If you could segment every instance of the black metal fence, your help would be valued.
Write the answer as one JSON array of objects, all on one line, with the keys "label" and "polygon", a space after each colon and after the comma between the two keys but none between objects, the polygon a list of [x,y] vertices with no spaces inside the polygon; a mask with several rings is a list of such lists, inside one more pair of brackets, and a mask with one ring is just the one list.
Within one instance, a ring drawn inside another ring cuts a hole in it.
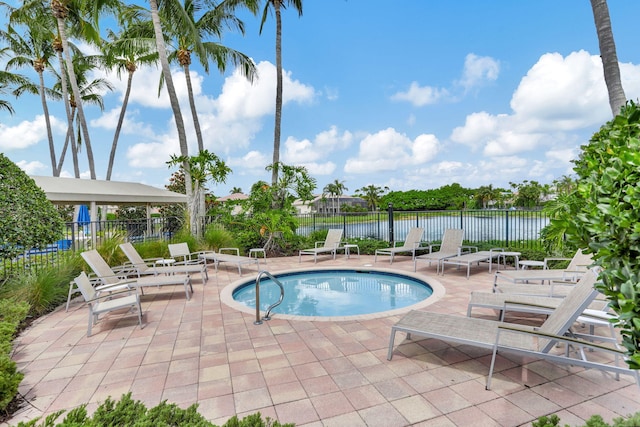
[{"label": "black metal fence", "polygon": [[[490,242],[494,246],[522,249],[535,247],[539,243],[541,230],[550,222],[543,211],[503,210],[426,211],[406,212],[389,210],[388,211],[357,213],[323,214],[298,215],[299,226],[296,231],[298,235],[308,236],[314,231],[332,228],[342,228],[344,239],[367,238],[392,242],[403,241],[412,227],[424,227],[423,241],[428,242],[439,242],[446,228],[462,228],[464,232],[464,239],[467,244],[478,244],[482,242]],[[59,255],[69,252],[83,251],[100,245],[103,240],[119,235],[128,241],[137,242],[152,240],[170,240],[182,225],[182,219],[169,217],[155,217],[148,220],[115,220],[86,223],[71,222],[66,224],[63,238],[42,248],[31,248],[15,258],[3,260],[0,274],[0,278],[16,270],[33,269],[55,263]]]},{"label": "black metal fence", "polygon": [[535,246],[540,238],[540,232],[549,222],[548,217],[541,211],[505,210],[426,211],[407,212],[389,210],[385,211],[364,213],[343,213],[334,215],[311,214],[298,216],[299,222],[298,234],[307,236],[314,231],[331,228],[342,228],[346,239],[355,238],[368,238],[392,242],[403,241],[412,227],[424,227],[423,239],[427,242],[438,242],[447,228],[460,228],[464,230],[464,241],[472,244],[486,242],[506,247],[523,248]]}]

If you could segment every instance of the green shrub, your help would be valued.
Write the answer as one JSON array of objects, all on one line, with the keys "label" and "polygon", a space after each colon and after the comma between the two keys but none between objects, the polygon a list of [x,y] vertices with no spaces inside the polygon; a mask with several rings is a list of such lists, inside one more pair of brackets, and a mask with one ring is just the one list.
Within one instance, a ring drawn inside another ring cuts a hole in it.
[{"label": "green shrub", "polygon": [[[39,418],[26,422],[20,422],[17,427],[37,427],[76,426],[80,427],[97,426],[125,426],[150,427],[165,426],[216,427],[197,412],[198,404],[193,404],[184,410],[175,404],[170,404],[165,401],[148,410],[142,402],[133,400],[130,393],[122,395],[119,401],[114,401],[110,397],[96,409],[92,418],[87,415],[86,406],[82,405],[68,412],[62,422],[56,424],[56,420],[65,412],[61,411],[52,414],[39,423]],[[281,424],[277,421],[269,418],[263,419],[259,412],[239,420],[235,415],[225,423],[222,427],[294,427],[294,424]]]},{"label": "green shrub", "polygon": [[[223,247],[238,247],[233,235],[223,227],[218,224],[211,224],[207,226],[204,235],[204,243],[207,249],[218,250]],[[240,248],[242,252],[244,248]]]},{"label": "green shrub", "polygon": [[103,238],[97,248],[97,250],[106,262],[111,266],[122,265],[128,260],[119,247],[120,244],[125,242],[124,233],[115,233],[109,237]]},{"label": "green shrub", "polygon": [[[640,425],[640,411],[628,417],[619,417],[614,419],[612,424],[606,423],[600,415],[594,415],[589,418],[583,426],[574,426],[577,427],[636,427]],[[560,418],[555,414],[548,416],[539,417],[536,421],[532,422],[532,427],[556,427],[560,426]],[[565,423],[564,427],[569,427],[569,425]]]},{"label": "green shrub", "polygon": [[15,362],[11,360],[8,354],[0,354],[0,411],[5,411],[8,406],[17,394],[20,383],[24,377],[23,373],[17,371],[17,366]]},{"label": "green shrub", "polygon": [[40,316],[52,310],[61,303],[65,301],[68,295],[69,283],[72,277],[66,269],[60,269],[55,266],[37,269],[37,271],[27,270],[18,275],[10,277],[1,291],[0,297],[27,302],[31,309],[31,314],[35,316]]},{"label": "green shrub", "polygon": [[622,342],[629,356],[627,362],[632,369],[640,369],[640,168],[640,107],[631,101],[621,113],[595,133],[588,144],[581,147],[582,151],[574,169],[579,178],[576,196],[584,201],[580,206],[569,234],[570,239],[580,247],[587,247],[592,254],[596,264],[604,268],[596,286],[607,298],[618,317],[617,326],[621,329]]}]

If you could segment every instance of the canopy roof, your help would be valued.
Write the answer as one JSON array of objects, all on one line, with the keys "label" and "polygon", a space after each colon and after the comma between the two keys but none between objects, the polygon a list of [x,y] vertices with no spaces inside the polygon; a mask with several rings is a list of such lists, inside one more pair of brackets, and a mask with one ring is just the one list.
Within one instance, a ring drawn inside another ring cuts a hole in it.
[{"label": "canopy roof", "polygon": [[124,204],[139,205],[153,205],[187,203],[186,195],[138,183],[84,179],[66,178],[43,176],[30,176],[45,193],[48,199],[55,204],[86,204],[95,203],[99,205],[120,205]]}]

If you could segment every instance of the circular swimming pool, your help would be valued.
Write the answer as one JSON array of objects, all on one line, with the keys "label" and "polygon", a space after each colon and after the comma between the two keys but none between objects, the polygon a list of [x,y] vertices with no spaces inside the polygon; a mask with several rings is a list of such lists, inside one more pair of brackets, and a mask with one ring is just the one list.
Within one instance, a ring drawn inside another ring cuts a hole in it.
[{"label": "circular swimming pool", "polygon": [[[399,310],[427,305],[429,300],[443,293],[439,282],[435,287],[418,276],[381,269],[319,269],[286,271],[274,275],[284,288],[284,301],[271,311],[275,318],[297,318],[309,320],[331,320],[335,318],[390,315]],[[255,278],[235,282],[223,290],[223,301],[228,304],[243,311],[255,313],[256,295]],[[280,297],[280,288],[268,277],[262,276],[260,282],[260,309],[262,313]]]}]

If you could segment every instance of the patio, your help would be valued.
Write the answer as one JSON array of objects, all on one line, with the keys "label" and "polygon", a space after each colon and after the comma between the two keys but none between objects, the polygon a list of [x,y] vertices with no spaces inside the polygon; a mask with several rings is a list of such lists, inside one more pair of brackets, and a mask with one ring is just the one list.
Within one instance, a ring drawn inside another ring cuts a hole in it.
[{"label": "patio", "polygon": [[[403,333],[398,335],[393,360],[386,359],[391,326],[400,316],[375,315],[340,321],[285,320],[277,316],[259,326],[252,325],[256,316],[234,310],[221,301],[221,289],[239,279],[237,267],[221,265],[217,273],[210,267],[207,285],[194,278],[194,294],[188,302],[181,287],[145,290],[142,306],[146,325],[140,330],[135,316],[108,315],[95,326],[91,338],[86,337],[87,309],[78,297],[66,313],[64,307],[38,320],[15,341],[14,359],[25,376],[19,390],[29,403],[10,421],[11,425],[87,402],[90,413],[110,395],[115,399],[128,392],[151,408],[165,399],[185,407],[198,402],[200,413],[218,425],[236,413],[239,417],[256,412],[298,426],[528,426],[540,416],[555,413],[561,417],[561,424],[577,425],[597,413],[607,421],[640,411],[640,390],[631,376],[621,376],[617,382],[612,374],[534,360],[500,357],[491,392],[484,389],[491,353],[477,348],[449,344],[436,340],[406,341]],[[464,316],[471,290],[491,290],[494,275],[484,266],[473,266],[468,281],[465,268],[448,267],[445,276],[436,276],[434,266],[418,266],[427,281],[439,281],[447,291],[443,298],[421,309]],[[270,272],[314,267],[313,261],[291,258],[270,258],[265,268]],[[319,258],[317,267],[372,265],[374,256]],[[409,257],[398,256],[391,266],[386,258],[378,260],[376,267],[413,272],[413,263]],[[242,276],[249,279],[255,273],[248,267]],[[495,312],[478,310],[478,314],[495,317]],[[536,321],[534,316],[523,321]]]}]

